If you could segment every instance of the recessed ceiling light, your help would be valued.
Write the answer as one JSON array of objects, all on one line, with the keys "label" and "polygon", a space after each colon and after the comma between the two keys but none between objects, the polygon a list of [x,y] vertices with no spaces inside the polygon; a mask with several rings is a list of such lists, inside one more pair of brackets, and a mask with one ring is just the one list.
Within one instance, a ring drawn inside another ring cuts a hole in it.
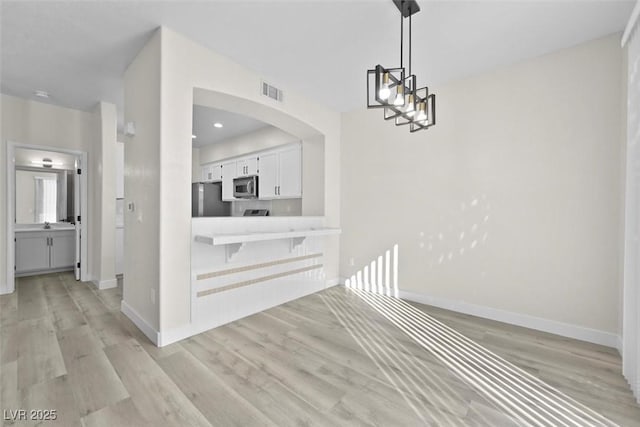
[{"label": "recessed ceiling light", "polygon": [[216,122],[215,124],[214,122],[214,127],[217,128],[222,128],[223,126],[223,124],[218,122]]},{"label": "recessed ceiling light", "polygon": [[43,90],[36,90],[32,93],[37,97],[47,99],[49,98],[49,93]]},{"label": "recessed ceiling light", "polygon": [[192,139],[196,139],[198,137],[194,134],[192,134]]}]

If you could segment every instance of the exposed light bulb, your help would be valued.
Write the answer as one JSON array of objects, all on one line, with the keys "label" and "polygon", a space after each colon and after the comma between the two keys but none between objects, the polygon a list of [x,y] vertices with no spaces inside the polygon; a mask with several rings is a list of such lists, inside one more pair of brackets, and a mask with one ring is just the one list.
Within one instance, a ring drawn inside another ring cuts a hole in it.
[{"label": "exposed light bulb", "polygon": [[389,88],[388,85],[383,85],[380,90],[379,93],[379,98],[382,100],[386,100],[389,98],[390,94],[391,93]]},{"label": "exposed light bulb", "polygon": [[426,122],[427,118],[426,109],[426,104],[425,102],[421,102],[418,106],[418,112],[415,117],[415,121],[423,123]]},{"label": "exposed light bulb", "polygon": [[405,112],[408,117],[413,117],[415,113],[415,109],[414,105],[415,103],[413,94],[408,95],[408,100]]},{"label": "exposed light bulb", "polygon": [[389,73],[386,71],[383,75],[381,88],[380,89],[378,95],[381,100],[387,100],[389,97],[391,92],[389,88]]},{"label": "exposed light bulb", "polygon": [[397,88],[397,93],[394,101],[393,104],[397,106],[401,106],[404,105],[405,100],[404,99],[404,86],[402,85],[398,85]]}]

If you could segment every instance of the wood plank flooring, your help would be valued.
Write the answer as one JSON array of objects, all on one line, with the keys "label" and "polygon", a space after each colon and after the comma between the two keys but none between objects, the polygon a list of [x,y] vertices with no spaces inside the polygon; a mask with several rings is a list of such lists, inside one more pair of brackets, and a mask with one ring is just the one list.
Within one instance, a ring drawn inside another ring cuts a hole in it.
[{"label": "wood plank flooring", "polygon": [[[616,350],[422,305],[374,299],[342,287],[335,287],[226,325],[164,348],[156,348],[119,310],[121,288],[99,291],[89,284],[75,281],[70,273],[60,273],[18,279],[15,294],[0,297],[0,408],[0,425],[103,426],[396,426],[449,425],[459,426],[560,425],[552,408],[581,420],[576,424],[640,426],[640,410],[620,372],[620,358]],[[56,409],[57,421],[4,420],[8,409]],[[438,326],[434,319],[470,338],[472,342]],[[449,347],[429,347],[444,341]]]}]

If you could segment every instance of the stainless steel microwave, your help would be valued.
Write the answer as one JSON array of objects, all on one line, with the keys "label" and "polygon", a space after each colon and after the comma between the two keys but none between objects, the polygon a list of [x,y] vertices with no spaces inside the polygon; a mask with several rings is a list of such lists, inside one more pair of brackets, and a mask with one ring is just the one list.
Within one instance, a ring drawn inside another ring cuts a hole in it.
[{"label": "stainless steel microwave", "polygon": [[233,183],[234,190],[233,194],[235,198],[258,198],[258,176],[250,176],[248,177],[234,178]]}]

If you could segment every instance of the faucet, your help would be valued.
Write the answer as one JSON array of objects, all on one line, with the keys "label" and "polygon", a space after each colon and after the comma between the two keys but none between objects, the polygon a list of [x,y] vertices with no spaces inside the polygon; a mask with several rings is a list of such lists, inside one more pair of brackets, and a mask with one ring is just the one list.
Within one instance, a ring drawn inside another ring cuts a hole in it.
[{"label": "faucet", "polygon": [[44,229],[51,229],[51,226],[49,222],[45,222],[44,225]]}]

